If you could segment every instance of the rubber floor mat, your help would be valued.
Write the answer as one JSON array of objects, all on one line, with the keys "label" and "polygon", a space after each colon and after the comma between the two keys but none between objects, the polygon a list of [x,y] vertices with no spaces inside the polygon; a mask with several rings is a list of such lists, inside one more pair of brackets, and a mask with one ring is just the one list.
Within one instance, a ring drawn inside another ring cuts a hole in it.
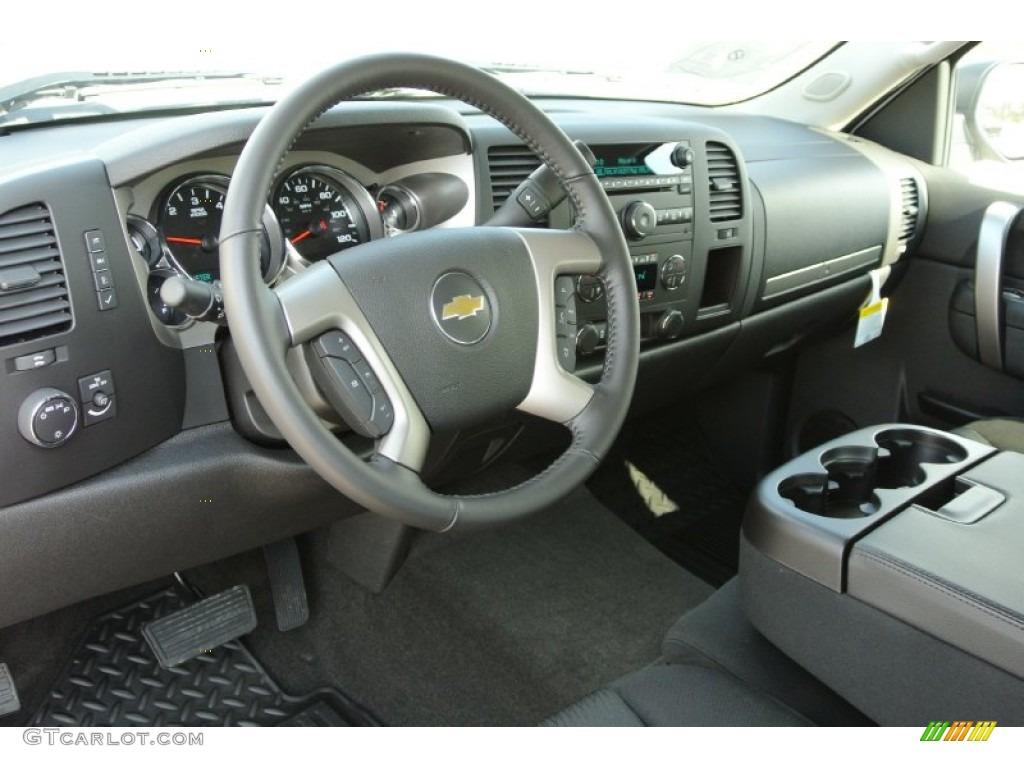
[{"label": "rubber floor mat", "polygon": [[[739,490],[717,463],[699,429],[692,421],[647,419],[626,430],[598,471],[586,484],[593,494],[652,544],[692,573],[712,585],[719,586],[737,573],[739,534],[747,494]],[[672,503],[661,502],[664,508],[678,507],[675,511],[667,512],[651,508],[629,467],[630,463]]]},{"label": "rubber floor mat", "polygon": [[374,717],[335,688],[322,688],[302,697],[284,693],[240,641],[232,641],[169,669],[162,668],[142,635],[143,626],[196,601],[184,587],[176,585],[126,607],[107,614],[90,623],[71,660],[30,723],[35,726],[119,727],[140,726],[366,726],[379,724]]}]

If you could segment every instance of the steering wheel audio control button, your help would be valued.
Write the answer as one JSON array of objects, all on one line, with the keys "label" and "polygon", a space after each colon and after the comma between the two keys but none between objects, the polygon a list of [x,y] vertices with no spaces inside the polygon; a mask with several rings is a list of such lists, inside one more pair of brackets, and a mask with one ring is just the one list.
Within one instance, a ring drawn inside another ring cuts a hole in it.
[{"label": "steering wheel audio control button", "polygon": [[560,336],[575,336],[577,329],[577,313],[575,300],[571,298],[565,306],[557,306],[555,310],[556,320],[556,334]]},{"label": "steering wheel audio control button", "polygon": [[569,276],[558,276],[555,281],[555,306],[564,308],[573,296],[575,291],[573,278]]},{"label": "steering wheel audio control button", "polygon": [[314,348],[320,357],[334,357],[352,363],[362,360],[361,354],[348,335],[340,331],[329,331],[318,337],[313,343]]},{"label": "steering wheel audio control button", "polygon": [[314,340],[306,357],[315,381],[328,401],[345,422],[356,432],[367,437],[377,438],[387,433],[394,424],[394,411],[378,377],[347,334],[340,331],[328,331]]},{"label": "steering wheel audio control button", "polygon": [[389,399],[385,393],[381,392],[374,395],[374,411],[371,420],[371,425],[378,431],[378,436],[383,435],[390,431],[394,421],[394,411]]},{"label": "steering wheel audio control button", "polygon": [[380,392],[382,388],[379,379],[370,367],[365,361],[357,361],[351,364],[353,368],[363,381],[367,389],[371,393]]},{"label": "steering wheel audio control button", "polygon": [[323,358],[324,363],[328,372],[339,386],[339,391],[342,395],[352,415],[359,422],[365,421],[370,417],[372,409],[372,397],[363,379],[350,364],[345,361],[334,358]]},{"label": "steering wheel audio control button", "polygon": [[576,340],[575,335],[571,336],[558,336],[556,340],[556,355],[559,363],[562,368],[570,373],[575,371],[576,357]]}]

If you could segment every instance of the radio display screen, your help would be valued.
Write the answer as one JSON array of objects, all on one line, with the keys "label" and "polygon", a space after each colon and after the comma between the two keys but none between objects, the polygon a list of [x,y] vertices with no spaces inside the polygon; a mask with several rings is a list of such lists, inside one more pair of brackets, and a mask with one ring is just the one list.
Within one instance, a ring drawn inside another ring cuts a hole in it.
[{"label": "radio display screen", "polygon": [[594,172],[598,178],[649,176],[657,175],[658,171],[651,167],[648,161],[648,156],[663,145],[659,144],[621,144],[623,145],[591,146],[595,156]]},{"label": "radio display screen", "polygon": [[658,269],[657,264],[643,264],[633,266],[638,291],[642,292],[651,291],[656,289]]}]

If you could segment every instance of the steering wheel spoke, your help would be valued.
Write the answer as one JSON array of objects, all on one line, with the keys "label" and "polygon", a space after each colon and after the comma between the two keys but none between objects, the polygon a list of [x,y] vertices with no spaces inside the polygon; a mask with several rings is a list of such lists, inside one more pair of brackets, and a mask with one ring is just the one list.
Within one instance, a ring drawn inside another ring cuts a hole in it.
[{"label": "steering wheel spoke", "polygon": [[[625,417],[635,381],[639,351],[639,314],[628,250],[612,206],[588,162],[541,110],[508,85],[464,64],[418,54],[388,54],[339,63],[291,91],[266,113],[241,153],[225,203],[219,242],[226,311],[240,360],[261,403],[292,447],[326,480],[359,504],[403,523],[440,531],[455,527],[495,525],[544,508],[584,481],[604,457]],[[261,216],[276,171],[301,132],[330,106],[357,95],[395,86],[423,88],[465,100],[504,124],[544,161],[569,199],[575,222],[573,231],[432,229],[387,242],[370,242],[288,279],[270,295],[257,270]],[[515,408],[572,426],[575,440],[547,471],[509,490],[478,496],[445,496],[426,487],[420,479],[430,427],[460,429]],[[302,355],[319,366],[324,359],[345,361],[345,342],[356,348],[394,408],[393,423],[377,442],[377,455],[366,462],[338,440],[303,396],[282,357]],[[597,273],[606,286],[608,329],[601,382],[593,387],[559,365],[556,278]]]},{"label": "steering wheel spoke", "polygon": [[574,359],[575,337],[558,333],[557,315],[570,297],[562,295],[564,282],[558,279],[574,275],[596,273],[602,265],[601,253],[596,243],[586,234],[576,231],[536,230],[517,230],[526,244],[533,267],[538,299],[539,321],[532,382],[527,396],[518,406],[519,410],[559,423],[567,423],[584,410],[594,395],[594,387],[567,370],[567,359]]},{"label": "steering wheel spoke", "polygon": [[279,286],[275,291],[292,347],[304,346],[305,358],[314,382],[332,407],[354,431],[379,440],[376,453],[415,472],[422,468],[429,443],[430,430],[419,408],[375,333],[345,284],[327,262],[320,262]]}]

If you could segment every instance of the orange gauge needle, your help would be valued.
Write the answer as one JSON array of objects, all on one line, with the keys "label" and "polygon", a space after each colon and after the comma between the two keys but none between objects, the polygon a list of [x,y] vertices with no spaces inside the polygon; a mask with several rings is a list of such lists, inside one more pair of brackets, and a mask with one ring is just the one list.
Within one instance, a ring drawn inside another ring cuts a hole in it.
[{"label": "orange gauge needle", "polygon": [[312,234],[311,230],[307,229],[299,235],[291,239],[291,243],[294,245],[308,237]]},{"label": "orange gauge needle", "polygon": [[169,236],[165,238],[167,242],[172,243],[186,244],[190,245],[201,246],[203,241],[200,239],[195,238],[173,237]]}]

